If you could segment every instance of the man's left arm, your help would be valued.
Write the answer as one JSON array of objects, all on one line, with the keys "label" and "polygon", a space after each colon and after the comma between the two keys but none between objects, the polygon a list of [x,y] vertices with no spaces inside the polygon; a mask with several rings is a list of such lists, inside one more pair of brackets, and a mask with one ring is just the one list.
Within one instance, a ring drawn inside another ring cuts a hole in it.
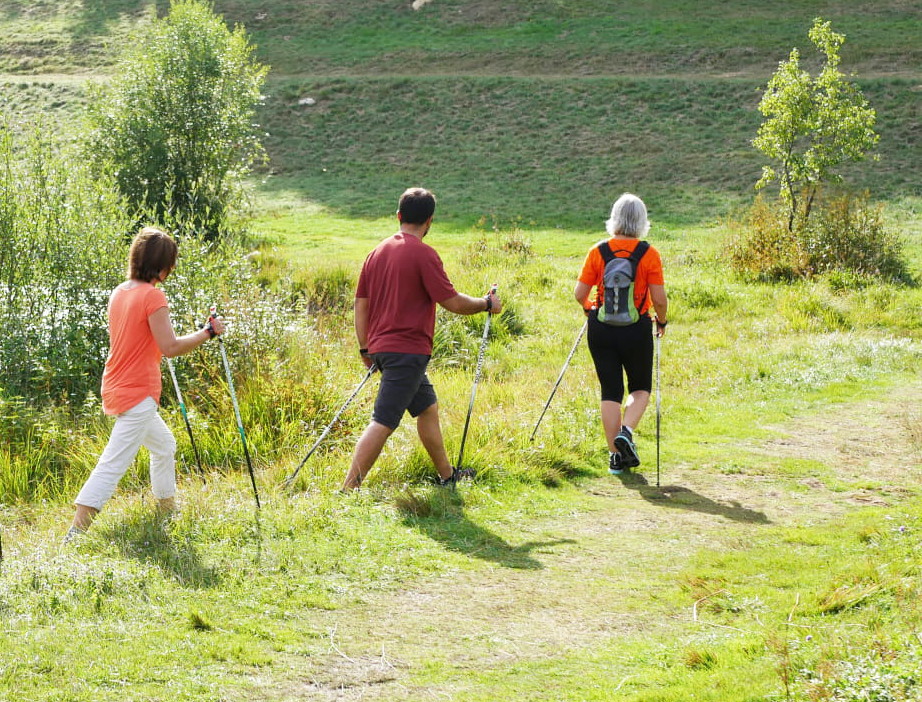
[{"label": "man's left arm", "polygon": [[457,292],[454,288],[445,272],[440,256],[431,248],[428,268],[424,270],[423,276],[424,284],[431,298],[449,312],[462,315],[471,315],[485,311],[495,314],[502,312],[502,302],[492,289],[485,297],[474,297]]},{"label": "man's left arm", "polygon": [[474,297],[459,293],[454,296],[438,303],[445,309],[456,314],[465,315],[472,315],[481,312],[488,311],[493,314],[499,314],[502,310],[502,303],[499,297],[492,290],[486,297]]}]

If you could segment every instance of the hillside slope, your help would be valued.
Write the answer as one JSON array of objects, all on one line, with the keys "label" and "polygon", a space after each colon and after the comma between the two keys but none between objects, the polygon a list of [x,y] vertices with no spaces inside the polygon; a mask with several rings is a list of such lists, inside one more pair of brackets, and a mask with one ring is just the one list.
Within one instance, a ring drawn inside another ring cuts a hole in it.
[{"label": "hillside slope", "polygon": [[[760,77],[769,73],[793,45],[806,43],[805,31],[815,16],[824,16],[850,38],[843,57],[846,64],[865,76],[918,76],[922,65],[922,47],[917,43],[922,7],[906,0],[786,1],[780,13],[778,3],[750,0],[731,3],[689,0],[622,2],[618,0],[585,0],[564,3],[557,0],[515,0],[499,3],[482,0],[319,0],[306,2],[294,0],[219,0],[213,4],[229,23],[242,23],[260,47],[259,55],[281,75],[447,74],[502,75],[737,75],[744,73]],[[107,45],[152,11],[165,12],[169,4],[163,0],[107,0],[99,2],[62,3],[51,0],[6,0],[0,10],[0,72],[35,73],[54,71],[93,72],[112,63]]]},{"label": "hillside slope", "polygon": [[[452,0],[311,1],[215,2],[229,23],[243,23],[257,47],[257,56],[272,67],[261,121],[267,128],[271,164],[264,190],[268,198],[293,194],[352,216],[370,216],[408,183],[425,183],[443,196],[442,217],[468,225],[482,216],[542,225],[561,224],[595,228],[612,198],[629,189],[649,198],[657,217],[681,222],[710,221],[751,196],[762,162],[749,143],[761,119],[756,109],[761,89],[779,60],[797,45],[810,66],[811,47],[805,35],[814,15],[824,15],[847,37],[842,59],[845,70],[856,74],[879,116],[880,160],[848,169],[850,183],[891,200],[920,194],[913,175],[920,161],[922,54],[915,31],[922,25],[922,5],[903,1],[786,2],[781,14],[774,3],[664,2],[492,2]],[[75,4],[11,0],[0,7],[0,74],[5,72],[0,107],[15,118],[27,116],[40,105],[73,106],[83,95],[73,77],[101,77],[113,66],[112,46],[152,11],[165,12],[169,3],[131,0]]]}]

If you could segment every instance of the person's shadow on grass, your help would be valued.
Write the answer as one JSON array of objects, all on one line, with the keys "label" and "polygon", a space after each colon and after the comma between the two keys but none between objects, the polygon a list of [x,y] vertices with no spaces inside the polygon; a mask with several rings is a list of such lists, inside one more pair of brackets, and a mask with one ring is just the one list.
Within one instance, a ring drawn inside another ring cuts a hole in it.
[{"label": "person's shadow on grass", "polygon": [[719,502],[699,494],[685,487],[676,485],[662,486],[651,486],[643,474],[630,471],[626,471],[617,476],[625,487],[635,490],[646,500],[652,504],[675,509],[682,509],[721,516],[736,521],[757,524],[768,524],[771,522],[764,513],[746,508],[736,501],[725,503]]},{"label": "person's shadow on grass", "polygon": [[447,549],[472,557],[494,562],[504,567],[519,569],[543,569],[543,564],[531,555],[533,550],[556,545],[575,543],[574,539],[557,539],[549,541],[530,541],[517,546],[512,545],[496,534],[468,518],[464,511],[463,497],[458,491],[447,490],[430,495],[406,494],[397,499],[397,506],[403,516],[403,523],[418,530]]},{"label": "person's shadow on grass", "polygon": [[136,515],[105,527],[106,531],[101,536],[121,552],[123,556],[156,566],[182,586],[198,589],[215,587],[220,581],[220,575],[216,570],[204,564],[192,540],[185,535],[161,515],[152,511]]}]

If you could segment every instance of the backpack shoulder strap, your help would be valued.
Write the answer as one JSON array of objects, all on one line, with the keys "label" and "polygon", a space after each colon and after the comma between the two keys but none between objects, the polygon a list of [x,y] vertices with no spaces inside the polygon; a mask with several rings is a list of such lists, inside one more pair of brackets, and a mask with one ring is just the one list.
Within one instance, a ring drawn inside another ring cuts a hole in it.
[{"label": "backpack shoulder strap", "polygon": [[[650,247],[649,243],[644,240],[640,240],[634,250],[629,257],[630,258],[633,272],[636,278],[636,272],[640,261],[649,249]],[[644,299],[642,303],[638,308],[638,311],[642,309],[651,295],[648,287],[644,295]]]},{"label": "backpack shoulder strap", "polygon": [[629,257],[631,260],[633,265],[636,267],[640,260],[650,248],[650,244],[644,240],[640,240],[637,244],[634,250]]},{"label": "backpack shoulder strap", "polygon": [[608,263],[615,258],[614,252],[612,250],[607,240],[603,240],[597,245],[597,249],[598,249],[603,259],[604,264]]}]

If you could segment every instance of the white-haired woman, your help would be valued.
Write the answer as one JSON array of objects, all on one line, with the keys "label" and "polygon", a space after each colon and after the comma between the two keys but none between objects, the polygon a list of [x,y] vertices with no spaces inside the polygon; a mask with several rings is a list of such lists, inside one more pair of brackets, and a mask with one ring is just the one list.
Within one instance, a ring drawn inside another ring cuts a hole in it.
[{"label": "white-haired woman", "polygon": [[[647,408],[652,387],[653,343],[653,323],[659,337],[666,331],[668,302],[664,284],[662,263],[659,251],[642,240],[649,230],[646,206],[641,199],[626,192],[614,203],[606,227],[609,237],[595,245],[588,252],[573,294],[588,316],[588,344],[601,388],[601,416],[609,452],[609,471],[614,475],[641,464],[632,435]],[[598,310],[605,309],[605,289],[604,278],[607,261],[614,257],[633,260],[634,276],[633,299],[628,302],[635,308],[631,313],[635,321],[602,321]],[[624,402],[624,375],[627,379],[628,399]],[[652,320],[649,314],[651,307],[656,314]]]}]

